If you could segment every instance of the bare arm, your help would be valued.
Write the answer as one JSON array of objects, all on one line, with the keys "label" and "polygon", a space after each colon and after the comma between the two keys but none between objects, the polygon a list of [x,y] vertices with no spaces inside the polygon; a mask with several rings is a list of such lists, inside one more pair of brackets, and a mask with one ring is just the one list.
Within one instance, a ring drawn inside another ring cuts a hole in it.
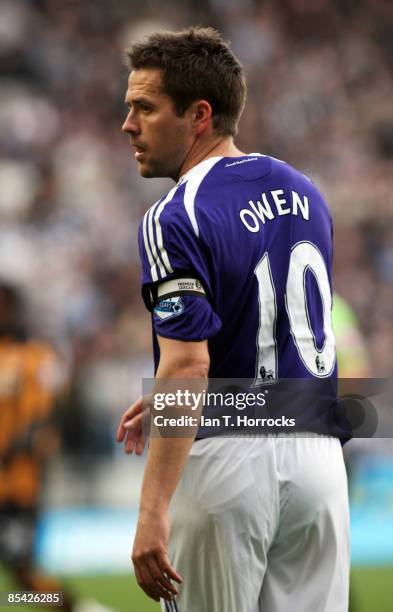
[{"label": "bare arm", "polygon": [[[194,428],[193,436],[189,427],[188,436],[179,438],[160,437],[156,436],[151,438],[142,489],[141,506],[141,511],[150,511],[159,509],[166,510],[179,480],[196,434],[197,428]],[[160,387],[160,379],[206,379],[208,375],[209,363],[209,356],[207,346],[207,341],[199,342],[183,342],[160,337],[159,340],[161,355],[159,367],[156,376],[156,392]]]},{"label": "bare arm", "polygon": [[[161,597],[168,599],[177,592],[177,588],[171,584],[170,579],[181,582],[181,578],[170,563],[167,552],[170,528],[168,516],[168,506],[183,471],[197,430],[195,426],[192,437],[190,428],[186,437],[175,438],[152,436],[150,440],[146,467],[143,482],[139,517],[132,557],[138,583],[149,596],[157,600]],[[209,366],[209,355],[206,341],[198,342],[185,342],[159,337],[160,353],[160,362],[156,377],[155,393],[160,390],[160,380],[180,379],[207,380]],[[122,425],[126,430],[126,422]]]}]

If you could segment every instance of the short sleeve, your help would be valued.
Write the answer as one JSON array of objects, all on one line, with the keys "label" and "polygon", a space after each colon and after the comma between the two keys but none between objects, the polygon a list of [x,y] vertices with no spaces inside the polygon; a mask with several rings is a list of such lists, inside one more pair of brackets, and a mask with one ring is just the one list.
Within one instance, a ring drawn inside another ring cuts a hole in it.
[{"label": "short sleeve", "polygon": [[[148,211],[139,226],[138,238],[142,270],[142,296],[146,306],[153,313],[153,325],[156,333],[165,337],[183,340],[199,341],[213,336],[221,329],[221,321],[215,310],[212,283],[212,276],[208,261],[207,253],[199,236],[197,236],[182,202],[181,192],[175,200],[161,200]],[[179,279],[178,289],[161,298],[159,288],[173,279]],[[198,293],[189,290],[194,281],[204,289]]]},{"label": "short sleeve", "polygon": [[180,295],[174,297],[169,300],[159,300],[153,311],[153,324],[155,332],[159,335],[168,338],[189,341],[201,341],[209,338],[215,335],[221,329],[221,321],[206,298],[199,297],[188,295]]}]

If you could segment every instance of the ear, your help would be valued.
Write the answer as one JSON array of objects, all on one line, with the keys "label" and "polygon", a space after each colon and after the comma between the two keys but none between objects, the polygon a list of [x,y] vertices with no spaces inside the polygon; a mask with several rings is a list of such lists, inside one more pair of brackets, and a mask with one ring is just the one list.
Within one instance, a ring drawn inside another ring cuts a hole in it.
[{"label": "ear", "polygon": [[208,101],[202,99],[194,102],[191,106],[191,110],[192,124],[195,133],[199,135],[204,133],[212,124],[212,119],[213,113],[212,108]]}]

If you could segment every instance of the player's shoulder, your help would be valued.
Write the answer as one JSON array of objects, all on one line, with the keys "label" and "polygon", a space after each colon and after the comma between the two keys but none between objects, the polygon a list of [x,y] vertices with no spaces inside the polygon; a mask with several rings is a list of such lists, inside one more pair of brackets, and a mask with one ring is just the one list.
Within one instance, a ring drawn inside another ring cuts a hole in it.
[{"label": "player's shoulder", "polygon": [[[183,197],[183,191],[180,184],[178,183],[163,196],[148,208],[142,217],[139,222],[138,228],[139,240],[143,238],[146,240],[148,235],[152,236],[162,232],[163,228],[167,229],[173,220],[173,213],[181,208]],[[172,205],[174,204],[178,205],[175,207]]]},{"label": "player's shoulder", "polygon": [[246,188],[253,183],[263,190],[270,185],[278,185],[284,188],[301,187],[307,191],[320,193],[318,189],[311,179],[301,171],[290,164],[280,159],[259,153],[251,153],[246,155],[235,157],[209,158],[194,168],[184,178],[186,185],[186,199],[192,199],[197,201],[198,206],[202,207],[206,203],[210,205],[209,197],[213,194],[223,194],[232,197],[242,196]]},{"label": "player's shoulder", "polygon": [[239,199],[244,200],[245,189],[254,183],[261,192],[268,188],[276,189],[280,188],[287,191],[293,190],[297,192],[312,195],[315,203],[324,200],[321,194],[310,178],[289,164],[274,157],[257,153],[253,153],[237,157],[211,157],[204,160],[188,171],[170,191],[148,209],[140,223],[140,235],[156,234],[167,236],[175,231],[178,226],[183,233],[188,231],[199,237],[201,233],[201,225],[214,225],[221,222],[223,210],[227,210],[223,203]]},{"label": "player's shoulder", "polygon": [[324,197],[318,188],[308,176],[298,169],[286,162],[274,157],[257,153],[253,153],[238,157],[223,157],[218,159],[208,167],[201,168],[202,172],[197,168],[196,180],[190,175],[191,182],[187,185],[185,200],[189,209],[194,211],[195,217],[208,217],[210,222],[221,218],[223,210],[227,211],[231,210],[231,202],[235,204],[232,210],[237,211],[237,203],[243,204],[245,200],[259,196],[264,193],[277,192],[282,191],[290,200],[294,191],[301,198],[308,197],[311,207],[326,209],[327,207]]},{"label": "player's shoulder", "polygon": [[[213,157],[202,161],[181,177],[177,184],[162,198],[149,208],[140,223],[140,231],[148,231],[149,227],[159,227],[159,231],[167,236],[174,233],[178,227],[183,233],[188,230],[198,236],[199,232],[198,224],[196,218],[195,205],[197,200],[203,206],[207,205],[209,198],[206,198],[206,193],[204,189],[202,199],[200,198],[201,190],[201,186],[206,180],[207,176],[211,174],[212,169],[221,158],[219,157]],[[207,193],[212,193],[209,189]]]},{"label": "player's shoulder", "polygon": [[271,163],[268,157],[257,154],[252,154],[235,158],[218,156],[207,158],[195,166],[180,179],[174,199],[167,212],[167,219],[171,222],[178,220],[189,225],[198,237],[201,233],[201,225],[214,226],[216,222],[221,223],[224,208],[223,203],[243,195],[244,181],[250,181],[260,179],[269,174]]},{"label": "player's shoulder", "polygon": [[271,179],[276,182],[278,181],[289,188],[294,186],[303,187],[304,190],[312,192],[319,192],[318,188],[310,177],[306,173],[287,162],[278,158],[273,157],[269,157],[271,164]]},{"label": "player's shoulder", "polygon": [[217,191],[235,194],[239,191],[241,192],[245,182],[259,181],[267,178],[271,174],[273,160],[269,157],[258,153],[253,153],[236,157],[225,157],[217,158],[206,173],[199,185],[198,193],[199,199],[209,195],[210,191]]},{"label": "player's shoulder", "polygon": [[292,165],[276,158],[270,158],[272,161],[272,169],[270,182],[274,188],[279,187],[289,199],[292,199],[294,194],[302,199],[307,198],[308,205],[310,209],[310,213],[315,218],[325,219],[331,224],[331,216],[328,203],[325,196],[322,192],[319,187],[310,176]]}]

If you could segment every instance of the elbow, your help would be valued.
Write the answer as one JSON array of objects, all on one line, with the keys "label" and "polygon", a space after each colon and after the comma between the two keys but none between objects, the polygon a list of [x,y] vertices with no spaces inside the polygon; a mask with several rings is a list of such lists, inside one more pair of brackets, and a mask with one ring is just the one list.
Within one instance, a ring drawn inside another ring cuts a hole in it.
[{"label": "elbow", "polygon": [[208,359],[175,359],[168,362],[160,364],[156,377],[159,378],[188,379],[206,379],[208,378],[210,363]]},{"label": "elbow", "polygon": [[199,379],[204,379],[208,378],[210,365],[210,358],[208,348],[207,341],[195,342],[187,342],[168,339],[158,336],[161,355],[156,378]]},{"label": "elbow", "polygon": [[182,378],[198,378],[203,379],[208,378],[210,364],[205,361],[196,361],[184,365],[182,372]]}]

